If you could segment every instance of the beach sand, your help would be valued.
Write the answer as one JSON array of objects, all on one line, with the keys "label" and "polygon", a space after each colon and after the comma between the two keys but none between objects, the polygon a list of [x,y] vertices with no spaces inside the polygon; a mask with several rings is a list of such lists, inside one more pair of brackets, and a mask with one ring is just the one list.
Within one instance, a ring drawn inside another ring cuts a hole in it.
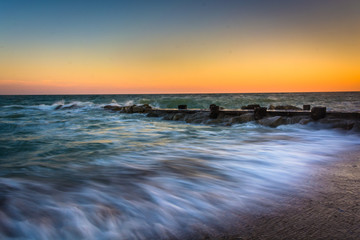
[{"label": "beach sand", "polygon": [[254,213],[239,217],[240,220],[231,223],[233,229],[226,233],[221,233],[211,234],[200,238],[204,239],[286,239],[360,239],[360,150],[354,150],[354,151],[342,153],[336,156],[337,160],[326,163],[316,165],[308,178],[296,190],[296,195],[292,192],[284,196],[281,201],[271,207],[271,211]]}]

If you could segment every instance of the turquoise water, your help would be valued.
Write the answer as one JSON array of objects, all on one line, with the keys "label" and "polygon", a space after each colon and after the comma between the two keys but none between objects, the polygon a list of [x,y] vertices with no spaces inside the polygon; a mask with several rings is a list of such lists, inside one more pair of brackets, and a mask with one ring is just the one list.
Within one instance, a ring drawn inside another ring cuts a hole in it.
[{"label": "turquoise water", "polygon": [[[330,161],[332,156],[342,151],[360,146],[360,136],[348,132],[320,128],[315,125],[292,125],[270,128],[251,123],[235,125],[230,127],[192,124],[149,118],[142,114],[121,114],[103,110],[105,104],[127,105],[148,103],[155,107],[172,108],[180,104],[187,104],[189,108],[207,108],[211,102],[227,108],[239,108],[245,104],[259,103],[264,106],[289,104],[299,106],[306,104],[327,106],[329,110],[360,111],[360,93],[297,93],[293,94],[210,94],[188,95],[112,95],[48,96],[0,96],[0,239],[146,239],[173,238],[186,239],[194,230],[221,227],[218,216],[239,211],[264,208],[279,198],[282,194],[290,191],[305,178],[315,164]],[[71,105],[76,104],[76,108],[71,109],[55,110],[59,104]]]}]

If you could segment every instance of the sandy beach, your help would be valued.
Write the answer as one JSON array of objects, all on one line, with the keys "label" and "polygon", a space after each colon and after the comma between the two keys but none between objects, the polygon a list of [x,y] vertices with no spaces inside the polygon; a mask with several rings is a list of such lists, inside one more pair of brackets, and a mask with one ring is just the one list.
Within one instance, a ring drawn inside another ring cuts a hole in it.
[{"label": "sandy beach", "polygon": [[265,213],[259,213],[251,214],[237,223],[232,225],[238,228],[230,234],[207,236],[202,239],[314,239],[360,239],[360,150],[353,150],[355,151],[342,153],[335,156],[338,160],[324,164],[318,165],[309,178],[295,191],[299,194],[290,194],[272,208],[272,211]]}]

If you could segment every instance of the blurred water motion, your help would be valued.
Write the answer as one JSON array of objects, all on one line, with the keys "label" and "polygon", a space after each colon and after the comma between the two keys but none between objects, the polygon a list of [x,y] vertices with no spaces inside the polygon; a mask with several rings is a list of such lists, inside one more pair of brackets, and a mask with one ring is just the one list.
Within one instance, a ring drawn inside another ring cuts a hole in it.
[{"label": "blurred water motion", "polygon": [[[320,130],[307,126],[295,125],[270,128],[250,123],[229,127],[188,124],[144,117],[140,114],[127,115],[105,111],[100,107],[109,103],[114,96],[67,96],[61,104],[78,104],[78,108],[59,111],[54,110],[63,97],[53,96],[6,97],[0,104],[0,239],[22,238],[33,239],[138,239],[181,238],[192,232],[195,227],[212,227],[219,223],[219,216],[246,209],[259,209],[276,200],[282,192],[289,191],[311,171],[313,164],[330,160],[332,155],[360,144],[360,138],[356,135],[333,130]],[[217,99],[213,94],[211,102],[221,101],[222,95]],[[137,98],[151,98],[145,95]],[[354,101],[352,107],[359,103]]]}]

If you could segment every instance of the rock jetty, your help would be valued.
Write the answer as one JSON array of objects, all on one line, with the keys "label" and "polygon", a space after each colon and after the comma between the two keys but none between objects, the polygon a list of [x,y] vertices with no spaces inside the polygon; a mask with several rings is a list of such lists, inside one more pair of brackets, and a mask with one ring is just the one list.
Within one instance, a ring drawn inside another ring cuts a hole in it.
[{"label": "rock jetty", "polygon": [[252,104],[247,106],[243,106],[241,110],[233,110],[223,109],[215,104],[211,104],[208,109],[188,109],[186,105],[179,105],[178,109],[156,109],[147,104],[141,105],[122,106],[112,105],[105,105],[104,109],[116,112],[125,113],[139,113],[146,114],[147,117],[158,117],[165,120],[182,121],[187,123],[206,124],[216,124],[228,126],[235,124],[240,124],[253,121],[264,126],[275,127],[286,124],[315,124],[327,128],[336,128],[360,132],[360,112],[328,112],[325,107],[312,107],[310,111],[310,105],[304,105],[303,109],[291,105],[263,107],[257,104]]}]

